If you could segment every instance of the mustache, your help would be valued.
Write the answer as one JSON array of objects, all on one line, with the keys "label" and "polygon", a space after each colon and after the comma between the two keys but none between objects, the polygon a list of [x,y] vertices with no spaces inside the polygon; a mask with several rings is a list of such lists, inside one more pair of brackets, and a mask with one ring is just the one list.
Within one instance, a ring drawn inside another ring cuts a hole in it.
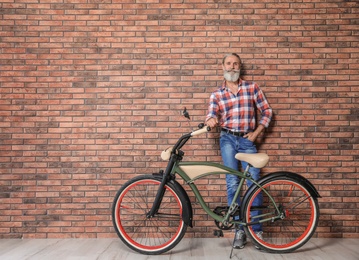
[{"label": "mustache", "polygon": [[231,69],[233,70],[226,70],[224,71],[228,73],[229,72],[234,72],[238,73],[241,71],[239,70]]}]

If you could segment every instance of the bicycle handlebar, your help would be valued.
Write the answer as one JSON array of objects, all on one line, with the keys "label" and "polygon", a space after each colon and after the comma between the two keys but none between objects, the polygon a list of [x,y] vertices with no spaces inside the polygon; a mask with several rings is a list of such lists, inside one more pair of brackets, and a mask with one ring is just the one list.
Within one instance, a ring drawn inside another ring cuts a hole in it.
[{"label": "bicycle handlebar", "polygon": [[208,126],[203,125],[205,126],[200,126],[201,128],[197,130],[187,134],[183,135],[171,149],[167,149],[163,151],[162,150],[161,157],[163,160],[167,160],[170,159],[172,153],[177,153],[177,150],[182,148],[183,145],[193,136],[199,135],[207,132],[211,131],[211,128]]},{"label": "bicycle handlebar", "polygon": [[191,136],[195,136],[198,135],[211,131],[211,128],[209,126],[206,126],[202,127],[202,128],[191,133]]}]

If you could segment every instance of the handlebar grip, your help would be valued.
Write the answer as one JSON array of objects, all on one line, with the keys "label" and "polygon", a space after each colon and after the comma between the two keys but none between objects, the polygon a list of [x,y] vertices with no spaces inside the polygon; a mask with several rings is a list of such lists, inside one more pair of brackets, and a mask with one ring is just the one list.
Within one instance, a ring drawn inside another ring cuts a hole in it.
[{"label": "handlebar grip", "polygon": [[198,135],[211,131],[211,128],[208,126],[204,126],[204,127],[191,133],[191,136],[195,136]]}]

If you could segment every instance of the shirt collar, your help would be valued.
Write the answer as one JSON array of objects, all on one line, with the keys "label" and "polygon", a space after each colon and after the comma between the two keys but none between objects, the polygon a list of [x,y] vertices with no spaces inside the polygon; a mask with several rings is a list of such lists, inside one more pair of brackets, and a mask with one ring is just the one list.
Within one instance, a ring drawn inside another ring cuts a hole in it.
[{"label": "shirt collar", "polygon": [[[223,80],[221,87],[222,91],[223,90],[227,88],[226,84],[226,80]],[[241,86],[243,81],[241,80],[243,79],[239,79],[239,84],[238,82],[239,90]]]}]

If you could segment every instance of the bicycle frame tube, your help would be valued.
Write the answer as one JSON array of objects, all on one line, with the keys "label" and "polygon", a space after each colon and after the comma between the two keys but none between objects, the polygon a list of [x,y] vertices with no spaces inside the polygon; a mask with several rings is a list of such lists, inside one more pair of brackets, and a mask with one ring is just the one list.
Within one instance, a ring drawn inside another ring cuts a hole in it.
[{"label": "bicycle frame tube", "polygon": [[[228,216],[223,217],[218,215],[212,211],[204,200],[200,192],[194,182],[199,179],[209,175],[232,174],[236,175],[241,178],[248,179],[242,172],[236,171],[230,168],[223,165],[217,163],[205,162],[181,162],[174,166],[173,171],[179,175],[191,188],[201,206],[205,211],[209,215],[214,219],[219,222],[228,221]],[[242,187],[244,181],[242,181],[239,186],[232,204],[234,204],[237,198]]]},{"label": "bicycle frame tube", "polygon": [[[207,214],[217,221],[222,222],[229,221],[230,213],[223,217],[218,215],[212,211],[204,200],[200,192],[194,182],[199,179],[211,175],[228,174],[232,174],[238,176],[241,180],[230,207],[233,207],[236,202],[244,183],[244,180],[248,179],[252,181],[253,184],[261,188],[262,188],[256,181],[242,172],[234,170],[221,164],[208,162],[180,162],[174,165],[172,173],[176,173],[190,186],[202,208],[204,209]],[[273,203],[275,207],[277,212],[280,212],[274,200],[268,192],[264,189],[261,190],[266,193]],[[240,221],[230,221],[237,224],[248,225]]]}]

